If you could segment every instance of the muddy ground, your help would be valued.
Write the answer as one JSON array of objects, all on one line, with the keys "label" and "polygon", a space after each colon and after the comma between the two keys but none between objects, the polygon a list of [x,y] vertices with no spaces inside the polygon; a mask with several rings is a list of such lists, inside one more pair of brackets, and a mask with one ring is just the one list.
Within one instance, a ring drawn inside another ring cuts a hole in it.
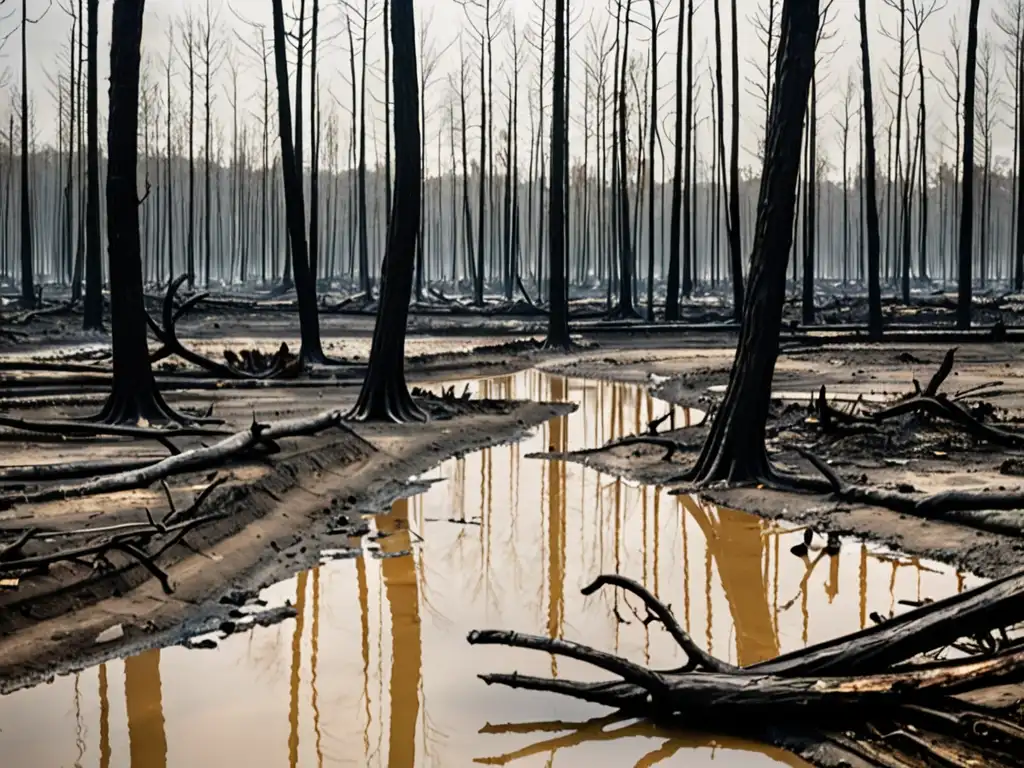
[{"label": "muddy ground", "polygon": [[[190,548],[179,547],[162,562],[176,589],[169,597],[143,567],[128,561],[117,562],[112,572],[96,576],[71,563],[0,593],[0,693],[53,674],[151,646],[174,643],[223,621],[244,596],[318,562],[321,549],[346,549],[359,531],[359,512],[380,509],[406,490],[404,481],[455,454],[513,439],[561,412],[565,406],[525,403],[429,402],[435,416],[427,426],[360,426],[282,442],[280,454],[220,469],[230,480],[209,499],[207,508],[231,510],[230,518],[190,535]],[[568,376],[643,383],[665,400],[703,410],[713,408],[728,377],[736,337],[730,332],[584,332],[578,336],[579,349],[565,356],[540,351],[534,337],[544,323],[513,318],[415,318],[407,348],[411,384],[497,375],[532,366]],[[751,488],[707,491],[718,503],[760,514],[803,522],[817,529],[878,539],[902,551],[947,560],[986,577],[1013,570],[1024,547],[1024,529],[1013,512],[975,516],[961,524],[927,521],[876,508],[831,502],[828,497]],[[779,419],[795,428],[776,432],[769,447],[780,466],[813,472],[791,449],[793,444],[822,445],[804,425],[812,396],[823,384],[839,402],[864,398],[866,406],[911,392],[913,378],[927,382],[947,351],[941,344],[825,344],[820,338],[812,344],[787,341],[774,380]],[[343,364],[295,381],[237,385],[193,380],[181,363],[169,360],[157,370],[172,405],[198,412],[210,408],[231,427],[350,406],[357,395],[373,322],[369,316],[324,315],[324,350]],[[835,468],[847,475],[868,474],[872,483],[932,492],[950,488],[1016,487],[1021,481],[1000,471],[1011,452],[949,437],[939,450],[933,440],[917,441],[911,426],[905,439],[884,444],[827,444],[824,449]],[[105,397],[106,374],[8,370],[0,372],[0,402],[6,415],[35,419],[74,418],[96,410]],[[0,531],[15,533],[31,526],[64,530],[144,519],[146,507],[163,511],[167,504],[159,487],[41,505],[17,504],[0,513]],[[1019,344],[982,342],[963,345],[946,389],[951,392],[998,380],[999,392],[985,399],[1007,430],[1024,417],[1024,375],[1018,368]],[[282,340],[297,346],[295,315],[283,311],[247,317],[234,310],[210,311],[184,322],[178,333],[195,349],[216,358],[223,349],[258,347],[271,352]],[[662,448],[631,446],[571,457],[641,481],[662,484],[681,475],[699,448],[705,430],[696,427],[670,434],[687,448],[664,462]],[[41,318],[40,327],[5,350],[0,362],[37,361],[105,362],[107,338],[79,333],[57,318]],[[160,447],[119,440],[7,441],[1,442],[3,468],[70,460],[164,455]],[[170,490],[181,506],[211,480],[209,472],[174,477]]]},{"label": "muddy ground", "polygon": [[[842,345],[786,348],[778,361],[773,387],[775,414],[800,429],[781,429],[769,443],[770,456],[782,468],[813,475],[815,470],[792,450],[792,446],[815,447],[847,478],[867,477],[872,485],[933,494],[946,490],[1009,490],[1022,486],[1020,450],[979,443],[953,430],[928,436],[912,422],[903,425],[901,439],[875,442],[854,439],[832,443],[801,423],[816,416],[812,402],[823,384],[833,405],[847,409],[860,397],[862,409],[870,410],[913,392],[915,378],[924,386],[945,357],[947,347],[933,344]],[[706,489],[704,493],[720,504],[770,517],[805,523],[818,530],[879,540],[901,551],[946,561],[985,576],[998,576],[1018,568],[1024,545],[1024,520],[1017,511],[964,513],[962,524],[927,520],[875,507],[834,502],[825,496],[776,492],[763,488]],[[656,395],[678,404],[708,411],[719,401],[722,383],[727,382],[734,350],[704,340],[666,349],[662,343],[612,351],[607,348],[544,366],[571,376],[611,378],[648,383]],[[955,368],[943,388],[951,393],[993,383],[997,390],[982,401],[993,409],[992,422],[1009,431],[1024,429],[1024,372],[1019,365],[1020,345],[983,343],[964,345],[957,350]],[[656,485],[676,481],[694,461],[707,429],[698,426],[665,434],[685,446],[666,462],[663,448],[643,445],[624,446],[572,457],[605,471]]]}]

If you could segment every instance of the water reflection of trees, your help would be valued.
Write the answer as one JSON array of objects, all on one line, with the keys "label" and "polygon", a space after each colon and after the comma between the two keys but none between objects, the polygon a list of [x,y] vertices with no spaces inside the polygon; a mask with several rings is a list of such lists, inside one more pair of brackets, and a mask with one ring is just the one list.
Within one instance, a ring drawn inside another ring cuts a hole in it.
[{"label": "water reflection of trees", "polygon": [[705,749],[749,752],[768,757],[781,764],[797,767],[808,765],[804,760],[784,750],[739,739],[724,738],[718,735],[684,731],[668,735],[664,729],[648,721],[640,721],[617,714],[611,714],[580,722],[548,721],[486,725],[480,732],[486,734],[514,734],[557,733],[561,734],[500,755],[474,759],[476,763],[486,765],[505,765],[534,756],[548,754],[550,765],[558,751],[589,744],[641,738],[661,741],[661,745],[644,755],[633,764],[638,768],[656,765],[670,759],[681,750]]}]

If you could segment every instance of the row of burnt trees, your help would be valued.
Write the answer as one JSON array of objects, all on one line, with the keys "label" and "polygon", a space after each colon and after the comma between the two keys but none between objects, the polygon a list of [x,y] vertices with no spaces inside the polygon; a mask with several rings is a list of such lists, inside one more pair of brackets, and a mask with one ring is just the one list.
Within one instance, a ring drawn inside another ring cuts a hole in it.
[{"label": "row of burnt trees", "polygon": [[[113,340],[113,390],[98,420],[116,423],[163,423],[189,420],[167,406],[156,387],[147,342],[139,207],[142,203],[137,187],[141,47],[145,0],[114,0],[112,20],[109,115],[107,142],[106,208]],[[406,317],[411,296],[421,188],[418,123],[417,64],[412,0],[391,0],[389,19],[394,51],[395,192],[384,261],[378,317],[364,390],[352,415],[357,418],[409,420],[421,415],[409,396],[402,374]],[[296,111],[292,106],[284,15],[281,0],[273,0],[274,66],[288,238],[297,293],[302,344],[300,356],[305,363],[326,363],[321,347],[301,179],[301,123],[293,125],[293,115],[301,121],[302,78],[295,77]],[[315,68],[318,0],[313,0],[311,50]],[[302,47],[300,43],[297,67],[301,68]],[[303,41],[301,17],[298,40]]]},{"label": "row of burnt trees", "polygon": [[[639,286],[646,282],[648,310],[653,309],[655,278],[666,276],[666,317],[676,317],[679,296],[689,296],[698,277],[715,282],[740,275],[754,212],[753,181],[741,179],[739,164],[739,83],[736,6],[731,7],[731,120],[725,120],[724,28],[719,0],[712,4],[715,21],[714,67],[694,55],[694,8],[686,1],[678,13],[673,174],[667,179],[657,78],[658,41],[666,21],[666,7],[623,0],[604,28],[593,27],[582,56],[582,96],[566,89],[564,110],[583,135],[562,157],[569,174],[563,192],[570,223],[564,232],[571,283],[602,282],[621,316],[634,315]],[[283,164],[269,145],[273,127],[269,58],[272,46],[264,29],[254,24],[245,40],[252,63],[262,64],[263,82],[254,124],[239,115],[238,67],[215,31],[219,20],[208,3],[202,19],[188,17],[169,34],[161,76],[141,91],[143,171],[149,192],[143,210],[145,273],[152,280],[166,279],[180,269],[196,280],[293,279],[281,187]],[[531,116],[527,178],[519,180],[520,66],[508,72],[503,95],[493,80],[494,46],[507,34],[515,63],[528,56],[500,2],[466,6],[467,28],[457,77],[451,76],[448,120],[437,129],[437,178],[422,193],[415,294],[422,299],[426,283],[468,279],[475,303],[482,303],[485,285],[497,284],[509,299],[523,277],[540,289],[547,277],[546,116],[545,61],[550,11],[546,0],[539,4],[539,33],[523,38],[537,51],[537,82],[522,88]],[[350,171],[341,174],[341,121],[332,112],[324,120],[315,39],[320,7],[310,0],[285,19],[297,72],[295,131],[298,175],[305,194],[311,274],[316,278],[346,276],[362,290],[371,291],[391,199],[390,124],[385,122],[384,168],[371,172],[367,112],[368,35],[375,8],[365,2],[344,16],[351,79]],[[892,85],[895,108],[887,130],[886,179],[876,204],[882,211],[880,274],[909,297],[911,263],[920,279],[949,274],[955,237],[950,227],[963,196],[955,191],[961,163],[929,172],[922,32],[937,5],[919,0],[885,0],[899,16],[893,37],[901,53]],[[18,213],[24,293],[28,300],[38,272],[70,281],[76,295],[91,233],[84,189],[80,150],[83,12],[68,3],[72,25],[66,73],[56,78],[61,145],[53,163],[34,163],[59,178],[47,183],[46,201],[64,192],[59,225],[25,170],[32,159],[26,150],[18,155],[20,178],[14,185],[14,129],[10,129],[4,219]],[[794,281],[803,282],[805,319],[813,322],[816,277],[864,278],[869,225],[864,151],[857,151],[857,174],[849,178],[851,129],[856,114],[862,147],[881,133],[865,129],[864,110],[848,82],[840,118],[843,186],[824,179],[817,89],[831,86],[826,70],[817,70],[811,93],[798,230],[802,269],[794,258]],[[1018,217],[1002,211],[1021,208],[1016,173],[997,175],[992,166],[992,130],[997,99],[992,48],[982,44],[978,78],[982,93],[979,116],[984,158],[971,243],[979,277],[1021,277]],[[755,92],[768,110],[780,17],[779,0],[767,0],[756,20],[765,48]],[[228,63],[231,113],[230,163],[210,108],[217,95],[211,72]],[[950,42],[951,103],[957,115],[956,150],[961,154],[960,116],[966,113],[958,34]],[[420,91],[434,83],[441,52],[429,43],[424,27],[420,35]],[[1021,2],[998,19],[1020,63]],[[478,68],[478,127],[466,116],[474,60]],[[421,175],[426,175],[427,111],[425,98],[419,103]],[[817,45],[817,65],[829,57],[828,5]],[[188,85],[185,100],[172,85],[176,60]],[[470,164],[467,136],[479,127],[479,154]],[[651,46],[638,57],[629,41],[644,35]],[[734,305],[742,305],[742,279],[733,279]],[[701,116],[699,96],[702,84],[712,106]],[[444,174],[442,139],[448,138],[450,163]],[[309,109],[302,109],[303,83],[309,81]],[[495,102],[506,98],[505,115],[495,116]],[[305,135],[312,141],[307,163],[302,144]],[[910,103],[916,102],[917,126],[911,126]],[[42,241],[51,244],[49,258],[39,252]],[[21,129],[20,143],[30,140],[31,129]]]}]

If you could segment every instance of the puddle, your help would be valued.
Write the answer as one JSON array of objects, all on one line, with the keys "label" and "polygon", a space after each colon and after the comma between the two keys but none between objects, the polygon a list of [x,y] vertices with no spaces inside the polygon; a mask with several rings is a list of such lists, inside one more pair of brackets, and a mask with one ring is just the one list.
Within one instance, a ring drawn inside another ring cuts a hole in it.
[{"label": "puddle", "polygon": [[[177,768],[211,766],[512,766],[806,765],[786,752],[746,741],[659,729],[646,723],[610,720],[605,709],[551,695],[487,687],[475,675],[493,670],[594,680],[594,672],[578,663],[526,651],[469,647],[464,637],[471,628],[502,627],[583,641],[659,667],[677,665],[682,658],[663,629],[637,621],[622,597],[610,591],[584,599],[578,590],[600,572],[617,571],[640,580],[669,603],[695,638],[722,658],[744,665],[866,626],[872,614],[906,611],[899,601],[942,597],[982,582],[943,566],[850,541],[834,557],[814,550],[804,559],[790,553],[802,532],[651,487],[637,486],[576,465],[522,458],[533,451],[588,447],[640,429],[670,408],[634,386],[560,379],[533,372],[470,383],[475,396],[568,399],[582,404],[577,413],[551,421],[521,444],[497,447],[446,462],[425,477],[436,481],[420,495],[395,502],[390,514],[374,516],[365,557],[333,561],[264,591],[273,605],[291,599],[299,616],[278,625],[228,637],[216,651],[164,649],[109,663],[0,699],[0,754],[5,768],[51,766]],[[677,425],[701,415],[673,409]]]}]

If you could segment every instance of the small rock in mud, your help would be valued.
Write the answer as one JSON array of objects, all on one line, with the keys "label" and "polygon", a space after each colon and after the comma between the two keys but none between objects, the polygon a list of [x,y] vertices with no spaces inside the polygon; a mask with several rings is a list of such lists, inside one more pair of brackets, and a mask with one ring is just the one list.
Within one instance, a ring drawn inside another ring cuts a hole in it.
[{"label": "small rock in mud", "polygon": [[358,548],[351,548],[349,549],[326,549],[321,552],[321,562],[323,563],[338,560],[352,559],[358,557],[362,554],[362,550]]},{"label": "small rock in mud", "polygon": [[344,518],[344,523],[339,519],[336,524],[327,530],[327,535],[336,535],[354,537],[360,537],[370,532],[370,526],[364,519],[358,519],[350,523],[348,522],[348,518]]},{"label": "small rock in mud", "polygon": [[123,638],[125,633],[122,624],[119,623],[99,633],[95,640],[95,644],[102,644],[112,642]]},{"label": "small rock in mud", "polygon": [[402,550],[394,552],[383,552],[379,550],[372,550],[371,553],[375,559],[387,559],[406,556],[412,554],[410,550]]},{"label": "small rock in mud", "polygon": [[246,604],[251,599],[252,594],[244,591],[234,590],[222,596],[219,601],[222,604],[227,605],[231,605],[236,607],[240,607]]},{"label": "small rock in mud", "polygon": [[222,621],[219,627],[220,631],[226,635],[230,635],[234,633],[236,629],[236,624],[232,621]]},{"label": "small rock in mud", "polygon": [[1020,476],[1024,476],[1024,460],[1017,458],[1010,458],[1001,463],[999,470],[1002,475]]},{"label": "small rock in mud", "polygon": [[213,650],[218,648],[218,644],[214,640],[207,638],[199,640],[189,640],[184,643],[185,647],[194,650]]}]

